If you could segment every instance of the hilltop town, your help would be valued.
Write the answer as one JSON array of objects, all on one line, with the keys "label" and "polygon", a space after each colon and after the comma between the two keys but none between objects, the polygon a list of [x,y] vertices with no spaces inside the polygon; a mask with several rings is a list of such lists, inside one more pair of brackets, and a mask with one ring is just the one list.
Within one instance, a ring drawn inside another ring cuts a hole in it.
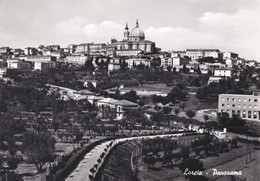
[{"label": "hilltop town", "polygon": [[[146,39],[138,20],[135,27],[130,31],[127,23],[122,35],[123,39],[119,41],[113,38],[110,43],[92,43],[70,44],[65,48],[58,45],[40,45],[36,47],[16,48],[0,47],[0,154],[3,167],[3,178],[8,169],[10,175],[18,180],[22,178],[38,176],[42,173],[46,174],[50,177],[65,178],[66,176],[57,177],[57,173],[66,167],[67,161],[81,154],[85,151],[103,142],[122,138],[180,133],[199,133],[207,135],[201,143],[196,136],[191,139],[200,146],[209,142],[215,143],[208,135],[213,135],[228,142],[218,154],[227,148],[236,148],[237,139],[245,140],[245,136],[258,137],[260,124],[260,63],[255,60],[248,60],[239,56],[239,52],[222,52],[221,50],[208,48],[164,51],[157,47],[155,42]],[[146,155],[146,164],[153,165],[150,157]],[[146,140],[146,153],[152,144]],[[228,131],[233,136],[226,140]],[[173,146],[187,145],[182,142]],[[112,147],[112,141],[107,148]],[[174,163],[164,163],[169,166]],[[203,153],[209,151],[199,150]]]}]

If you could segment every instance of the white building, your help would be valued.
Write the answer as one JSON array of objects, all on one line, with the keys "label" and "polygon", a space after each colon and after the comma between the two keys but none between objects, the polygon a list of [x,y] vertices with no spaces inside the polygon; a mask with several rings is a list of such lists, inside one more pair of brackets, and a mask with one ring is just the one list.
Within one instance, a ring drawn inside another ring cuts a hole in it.
[{"label": "white building", "polygon": [[256,66],[257,62],[258,61],[251,60],[249,61],[245,61],[245,66],[254,67]]},{"label": "white building", "polygon": [[214,76],[225,77],[231,77],[232,75],[232,70],[228,68],[216,68],[218,69],[214,69]]},{"label": "white building", "polygon": [[132,59],[127,59],[124,61],[128,64],[128,68],[131,69],[135,66],[142,65],[150,67],[150,60],[148,59],[134,58],[130,58]]},{"label": "white building", "polygon": [[231,68],[234,67],[232,66],[236,64],[236,60],[232,59],[233,58],[229,59],[229,58],[225,60],[225,63],[227,67]]},{"label": "white building", "polygon": [[50,56],[38,55],[40,56],[27,56],[27,57],[26,61],[33,62],[47,62],[51,61],[56,62],[56,57]]},{"label": "white building", "polygon": [[186,51],[172,51],[171,54],[172,59],[174,57],[178,57],[179,56],[183,58],[186,56],[187,56],[186,53]]},{"label": "white building", "polygon": [[46,71],[50,69],[51,68],[55,68],[56,66],[56,62],[49,61],[47,62],[35,62],[34,65],[34,70]]},{"label": "white building", "polygon": [[3,74],[4,76],[7,70],[7,68],[0,68],[0,78],[4,77],[3,76]]},{"label": "white building", "polygon": [[7,68],[10,69],[26,70],[29,70],[30,68],[30,64],[21,60],[17,59],[11,59],[7,60]]},{"label": "white building", "polygon": [[233,115],[237,115],[242,118],[245,119],[257,121],[260,121],[260,93],[258,92],[254,92],[253,95],[249,95],[231,94],[220,94],[218,100],[218,112],[224,112],[228,113],[231,118]]},{"label": "white building", "polygon": [[31,47],[27,47],[23,49],[25,50],[24,51],[25,55],[32,55],[36,54],[37,50],[36,48]]},{"label": "white building", "polygon": [[202,49],[187,49],[186,51],[186,55],[191,58],[192,61],[200,59],[204,57],[204,53]]},{"label": "white building", "polygon": [[76,100],[87,99],[90,97],[88,96],[93,96],[96,94],[87,90],[79,90],[81,91],[77,91],[73,92],[73,99]]},{"label": "white building", "polygon": [[229,52],[224,52],[223,55],[223,59],[234,59],[238,58],[238,54],[237,53]]},{"label": "white building", "polygon": [[213,70],[219,68],[224,68],[227,66],[225,64],[219,63],[201,63],[203,64],[199,64],[200,69],[204,69]]},{"label": "white building", "polygon": [[142,54],[143,51],[139,49],[123,49],[121,50],[117,50],[116,53],[117,56],[136,56]]},{"label": "white building", "polygon": [[169,57],[163,57],[165,58],[161,58],[161,68],[162,66],[165,70],[167,67],[173,67],[173,58]]},{"label": "white building", "polygon": [[108,65],[108,72],[112,72],[113,71],[121,69],[120,68],[121,60],[118,58],[115,58],[111,59]]},{"label": "white building", "polygon": [[68,57],[67,55],[65,59],[64,57],[64,62],[67,63],[73,64],[84,65],[88,58],[86,55],[69,55]]},{"label": "white building", "polygon": [[187,65],[189,62],[189,60],[181,57],[179,56],[175,56],[177,57],[167,57],[161,58],[161,65],[165,70],[168,67],[175,67],[177,70],[182,68],[184,66],[182,65]]},{"label": "white building", "polygon": [[124,117],[124,112],[131,109],[136,109],[138,108],[138,104],[125,100],[116,100],[112,98],[106,98],[97,101],[97,105],[100,111],[102,117],[104,112],[105,112],[108,107],[109,109],[110,107],[111,111],[115,111],[116,115],[115,120],[122,120]]},{"label": "white building", "polygon": [[222,59],[223,58],[223,54],[217,49],[187,49],[186,51],[186,55],[191,58],[192,62],[193,61],[203,58],[207,57],[211,57],[219,59]]},{"label": "white building", "polygon": [[217,83],[224,78],[220,76],[210,76],[208,82],[208,84],[213,83]]}]

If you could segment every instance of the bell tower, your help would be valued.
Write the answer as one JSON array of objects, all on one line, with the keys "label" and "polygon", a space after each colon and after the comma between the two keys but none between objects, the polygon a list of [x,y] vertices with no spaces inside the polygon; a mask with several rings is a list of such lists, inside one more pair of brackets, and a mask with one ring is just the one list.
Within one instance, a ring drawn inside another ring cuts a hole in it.
[{"label": "bell tower", "polygon": [[128,23],[126,23],[126,25],[124,33],[124,40],[129,40],[129,32]]}]

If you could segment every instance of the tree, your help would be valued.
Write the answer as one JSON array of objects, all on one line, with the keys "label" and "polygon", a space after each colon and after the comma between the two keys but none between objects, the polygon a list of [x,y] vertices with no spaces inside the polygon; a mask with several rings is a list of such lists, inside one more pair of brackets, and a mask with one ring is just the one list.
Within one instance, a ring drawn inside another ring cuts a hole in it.
[{"label": "tree", "polygon": [[123,72],[127,69],[128,65],[124,59],[120,65],[120,68]]},{"label": "tree", "polygon": [[184,146],[182,147],[181,148],[181,155],[185,161],[185,159],[189,159],[190,158],[189,153],[190,155],[190,151],[189,147],[185,146]]},{"label": "tree", "polygon": [[182,69],[183,73],[186,73],[184,74],[188,73],[189,69],[187,68],[185,64],[183,64],[183,68]]},{"label": "tree", "polygon": [[89,91],[96,92],[97,89],[96,88],[93,84],[92,82],[88,82],[87,85],[87,87],[91,90]]},{"label": "tree", "polygon": [[184,111],[185,108],[187,104],[183,102],[184,103],[180,103],[179,105],[179,109],[180,108]]},{"label": "tree", "polygon": [[204,88],[199,88],[197,92],[196,93],[196,98],[198,98],[201,102],[201,100],[206,98],[207,94],[206,89]]},{"label": "tree", "polygon": [[199,65],[196,70],[197,73],[200,74],[201,74],[201,71]]},{"label": "tree", "polygon": [[142,107],[145,105],[145,102],[141,100],[139,100],[138,103],[139,106]]},{"label": "tree", "polygon": [[167,107],[163,107],[163,111],[166,115],[167,114],[171,113],[172,109],[173,108]]},{"label": "tree", "polygon": [[205,121],[206,123],[208,119],[209,121],[209,115],[208,114],[204,114],[203,117]]},{"label": "tree", "polygon": [[165,117],[162,113],[158,112],[159,113],[154,113],[152,116],[151,120],[154,122],[158,123],[159,124],[163,122],[164,120],[165,122]]},{"label": "tree", "polygon": [[189,118],[193,118],[196,114],[193,110],[188,110],[186,113],[186,114]]},{"label": "tree", "polygon": [[[4,100],[0,97],[0,111],[3,112],[7,110],[6,105]],[[1,95],[0,94],[0,96],[1,96]]]},{"label": "tree", "polygon": [[175,111],[175,115],[178,115],[180,111],[178,108],[175,108],[174,113]]},{"label": "tree", "polygon": [[72,126],[71,131],[71,133],[73,137],[73,147],[75,151],[75,147],[76,145],[74,144],[80,143],[78,142],[82,139],[83,135],[83,134],[77,126]]},{"label": "tree", "polygon": [[20,160],[19,159],[15,157],[11,157],[8,161],[7,159],[7,163],[8,165],[10,170],[15,170],[20,162]]},{"label": "tree", "polygon": [[42,172],[42,168],[45,163],[53,160],[54,152],[55,139],[48,134],[46,133],[26,133],[24,136],[23,141],[24,149],[23,147],[24,153],[28,156],[28,160],[32,163],[34,163],[36,167],[38,172],[40,173]]},{"label": "tree", "polygon": [[91,59],[88,59],[85,63],[85,69],[91,72],[93,72],[95,70],[95,66],[94,68],[92,61],[93,61],[92,57]]},{"label": "tree", "polygon": [[115,92],[114,98],[117,99],[120,97],[120,90],[117,88]]},{"label": "tree", "polygon": [[201,78],[197,77],[193,79],[191,83],[192,86],[199,87],[201,86],[200,79]]},{"label": "tree", "polygon": [[155,158],[152,156],[145,156],[144,159],[144,163],[148,164],[149,165],[154,165],[156,162]]},{"label": "tree", "polygon": [[218,113],[217,117],[219,122],[220,122],[223,127],[228,127],[230,120],[229,114],[225,112],[222,112]]},{"label": "tree", "polygon": [[161,102],[162,96],[157,96],[156,94],[152,94],[154,95],[151,95],[151,99],[154,105],[157,106],[158,103]]},{"label": "tree", "polygon": [[[176,86],[172,88],[172,89],[167,95],[167,97],[170,101],[174,103],[176,99],[181,100],[185,98],[187,94],[187,92],[183,90],[184,88],[182,84],[177,84]],[[178,87],[179,86],[181,87]]]},{"label": "tree", "polygon": [[171,66],[167,66],[167,71],[170,72],[171,72]]},{"label": "tree", "polygon": [[137,102],[138,98],[136,91],[132,90],[128,92],[123,95],[123,98],[129,101],[136,102]]},{"label": "tree", "polygon": [[117,114],[116,113],[116,109],[109,106],[102,106],[102,111],[101,109],[102,117],[102,118],[106,119],[110,119],[108,120],[112,121],[116,118]]}]

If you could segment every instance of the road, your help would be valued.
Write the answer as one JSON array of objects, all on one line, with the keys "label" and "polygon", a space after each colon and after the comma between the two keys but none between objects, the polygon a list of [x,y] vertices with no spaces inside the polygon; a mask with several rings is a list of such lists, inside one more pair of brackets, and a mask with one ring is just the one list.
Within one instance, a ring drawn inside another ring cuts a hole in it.
[{"label": "road", "polygon": [[[95,176],[96,172],[93,175],[90,171],[91,167],[92,169],[95,164],[98,164],[98,165],[97,171],[100,168],[103,163],[104,159],[102,159],[102,161],[99,165],[98,162],[97,161],[100,157],[100,156],[104,151],[104,149],[112,142],[110,141],[106,141],[95,147],[88,153],[84,156],[84,158],[79,164],[75,170],[67,177],[66,181],[86,181],[90,180],[89,177],[90,175]],[[137,140],[144,139],[165,138],[163,137],[176,137],[181,136],[186,133],[178,133],[176,134],[154,135],[150,136],[143,136],[135,137],[121,138],[114,140],[112,146],[105,152],[107,156],[109,152],[112,148],[112,147],[121,142]]]}]

